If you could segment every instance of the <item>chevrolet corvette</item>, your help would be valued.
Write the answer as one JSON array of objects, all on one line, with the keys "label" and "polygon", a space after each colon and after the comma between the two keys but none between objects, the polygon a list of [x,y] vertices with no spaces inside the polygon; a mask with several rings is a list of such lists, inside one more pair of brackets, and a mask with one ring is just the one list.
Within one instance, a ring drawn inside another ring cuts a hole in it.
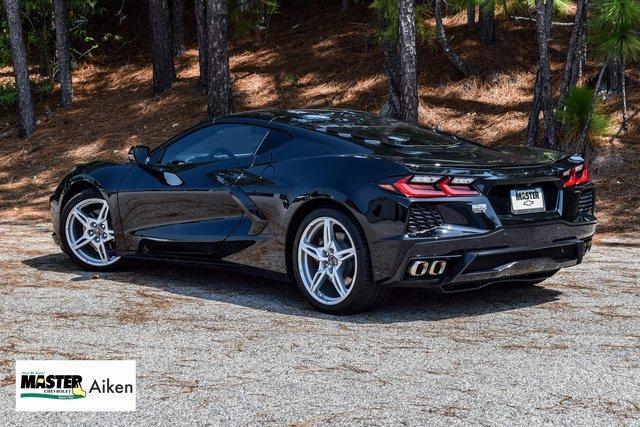
[{"label": "chevrolet corvette", "polygon": [[128,163],[94,162],[75,168],[59,185],[50,199],[54,239],[68,256],[83,269],[105,271],[119,268],[124,262],[157,261],[191,265],[211,265],[231,271],[264,275],[294,282],[309,302],[325,312],[346,313],[370,309],[381,303],[393,287],[413,287],[448,293],[472,290],[500,282],[531,285],[544,281],[562,268],[579,264],[590,248],[595,229],[595,189],[583,158],[548,149],[521,147],[490,148],[428,127],[421,127],[359,111],[326,109],[322,110],[263,110],[229,115],[204,122],[176,136],[152,150],[143,145],[131,148]]}]

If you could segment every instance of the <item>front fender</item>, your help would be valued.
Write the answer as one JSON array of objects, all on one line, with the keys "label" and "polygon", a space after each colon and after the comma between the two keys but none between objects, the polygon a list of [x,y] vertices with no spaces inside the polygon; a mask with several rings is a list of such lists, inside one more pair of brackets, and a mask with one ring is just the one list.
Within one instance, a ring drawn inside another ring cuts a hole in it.
[{"label": "front fender", "polygon": [[89,188],[95,188],[108,203],[116,229],[119,230],[119,212],[117,200],[117,191],[125,176],[131,169],[132,165],[107,162],[93,162],[87,164],[81,165],[72,170],[60,183],[50,198],[51,214],[53,229],[53,237],[55,242],[60,246],[61,220],[61,216],[64,206],[69,199],[79,192]]}]

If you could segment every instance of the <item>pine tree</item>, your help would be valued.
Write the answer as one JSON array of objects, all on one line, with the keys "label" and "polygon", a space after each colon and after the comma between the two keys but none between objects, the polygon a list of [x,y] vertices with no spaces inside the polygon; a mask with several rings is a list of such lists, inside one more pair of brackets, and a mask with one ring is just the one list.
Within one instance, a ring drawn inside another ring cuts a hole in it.
[{"label": "pine tree", "polygon": [[376,11],[379,28],[379,34],[380,46],[383,54],[385,70],[387,75],[388,83],[389,98],[380,111],[380,115],[400,119],[401,101],[401,96],[400,61],[397,44],[398,36],[398,20],[397,3],[393,0],[378,0],[373,3],[373,7]]},{"label": "pine tree", "polygon": [[60,86],[61,92],[61,105],[65,107],[70,106],[73,98],[72,79],[70,62],[68,31],[66,23],[67,6],[65,0],[54,0],[55,29],[56,33],[56,53],[58,61]]},{"label": "pine tree", "polygon": [[436,32],[436,36],[447,57],[456,69],[459,74],[463,76],[468,76],[469,71],[465,63],[459,55],[454,50],[449,39],[446,35],[443,22],[442,14],[443,5],[442,7],[443,0],[435,0],[435,10]]},{"label": "pine tree", "polygon": [[4,0],[5,9],[9,31],[11,49],[14,72],[16,84],[17,97],[20,120],[20,133],[21,137],[26,138],[30,136],[35,132],[36,124],[35,116],[31,94],[30,87],[28,66],[18,3],[18,0]]},{"label": "pine tree", "polygon": [[576,12],[574,18],[572,31],[568,45],[564,71],[559,90],[558,103],[558,110],[562,109],[562,104],[569,88],[575,85],[578,79],[572,81],[572,76],[577,76],[576,70],[579,66],[579,59],[581,35],[584,29],[583,22],[586,16],[586,6],[587,0],[577,0],[576,5]]},{"label": "pine tree", "polygon": [[177,56],[181,55],[185,51],[184,36],[184,20],[185,0],[172,0],[172,44],[173,54]]},{"label": "pine tree", "polygon": [[207,81],[208,77],[207,68],[207,61],[206,57],[207,53],[206,5],[204,0],[194,0],[195,13],[196,19],[196,28],[198,48],[199,67],[200,77],[200,88],[202,92],[207,93]]},{"label": "pine tree", "polygon": [[232,109],[231,98],[231,89],[229,69],[228,48],[228,13],[226,0],[206,0],[206,7],[207,35],[207,82],[208,116],[212,118],[230,113]]},{"label": "pine tree", "polygon": [[153,89],[155,94],[160,94],[171,88],[173,82],[175,78],[175,67],[173,61],[169,28],[169,18],[167,0],[149,0],[149,12],[152,35],[153,65]]},{"label": "pine tree", "polygon": [[553,11],[553,0],[546,0],[546,3],[541,0],[536,0],[536,22],[540,60],[539,60],[542,108],[544,120],[544,140],[547,146],[554,149],[556,145],[555,138],[555,122],[553,102],[551,74],[549,52],[549,46],[551,27],[551,22]]},{"label": "pine tree", "polygon": [[418,117],[417,65],[416,41],[415,20],[415,9],[413,0],[398,0],[399,37],[401,78],[401,115],[402,119],[410,123],[417,123]]},{"label": "pine tree", "polygon": [[495,0],[482,0],[479,6],[479,37],[481,42],[485,45],[491,45],[494,41],[494,26],[495,4]]},{"label": "pine tree", "polygon": [[544,120],[544,141],[546,146],[553,148],[556,147],[555,126],[549,52],[549,43],[551,31],[551,22],[553,11],[553,0],[536,0],[535,7],[537,35],[539,54],[539,59],[538,72],[534,92],[534,99],[531,113],[529,119],[528,132],[526,141],[528,145],[534,145],[537,138],[537,122],[540,110],[542,108]]},{"label": "pine tree", "polygon": [[[584,151],[589,128],[605,72],[611,67],[619,70],[621,82],[624,83],[626,79],[625,68],[627,61],[637,59],[640,55],[640,39],[638,32],[640,25],[640,3],[636,0],[596,0],[595,5],[594,16],[590,23],[592,41],[596,48],[596,52],[602,59],[602,65],[594,88],[589,112],[581,130],[577,143],[580,150]],[[623,129],[627,127],[626,85],[622,84]],[[621,61],[622,65],[617,66],[615,61]]]}]

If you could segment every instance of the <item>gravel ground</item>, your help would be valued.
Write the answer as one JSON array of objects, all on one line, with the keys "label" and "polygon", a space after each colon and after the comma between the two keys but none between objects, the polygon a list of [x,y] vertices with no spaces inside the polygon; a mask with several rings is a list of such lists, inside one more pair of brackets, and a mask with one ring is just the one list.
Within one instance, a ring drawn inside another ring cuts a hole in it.
[{"label": "gravel ground", "polygon": [[[51,241],[49,225],[4,223],[0,223],[0,414],[8,424],[86,423],[109,424],[155,423],[272,424],[510,424],[640,424],[640,239],[602,237],[582,265],[563,271],[543,284],[529,289],[500,287],[462,295],[438,296],[400,289],[376,312],[348,317],[333,317],[315,312],[290,285],[200,269],[151,265],[116,273],[98,275],[77,270]],[[14,412],[13,359],[136,359],[138,370],[138,411],[130,413],[66,413],[34,414]]]}]

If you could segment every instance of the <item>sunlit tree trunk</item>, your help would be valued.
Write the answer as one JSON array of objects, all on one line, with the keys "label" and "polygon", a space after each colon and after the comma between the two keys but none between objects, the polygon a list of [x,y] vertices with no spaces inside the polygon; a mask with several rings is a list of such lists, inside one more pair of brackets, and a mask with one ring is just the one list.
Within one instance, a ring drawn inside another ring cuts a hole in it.
[{"label": "sunlit tree trunk", "polygon": [[436,31],[437,38],[447,57],[456,69],[459,74],[463,76],[468,76],[469,71],[465,63],[459,55],[454,50],[447,36],[446,35],[442,18],[442,4],[443,0],[435,0],[435,9]]},{"label": "sunlit tree trunk", "polygon": [[549,53],[549,45],[553,0],[547,0],[545,4],[542,0],[536,0],[536,21],[537,33],[540,61],[540,72],[541,100],[544,119],[544,141],[548,147],[555,148],[555,122],[552,93],[550,64]]},{"label": "sunlit tree trunk", "polygon": [[155,94],[160,94],[171,88],[173,82],[175,78],[175,67],[173,61],[169,29],[168,8],[166,0],[149,0],[149,11],[152,35],[153,67],[153,89]]},{"label": "sunlit tree trunk", "polygon": [[73,95],[69,48],[68,32],[66,22],[67,9],[65,0],[54,0],[55,27],[56,35],[56,51],[59,69],[59,77],[61,92],[61,105],[67,107],[71,105]]},{"label": "sunlit tree trunk", "polygon": [[228,49],[228,18],[227,4],[226,0],[207,0],[206,5],[207,37],[207,60],[208,116],[211,118],[222,115],[228,114],[232,111],[231,102],[231,87],[229,70]]},{"label": "sunlit tree trunk", "polygon": [[418,117],[417,65],[416,43],[415,24],[415,12],[413,0],[398,0],[399,26],[399,38],[401,74],[401,113],[402,119],[410,123],[417,123]]},{"label": "sunlit tree trunk", "polygon": [[21,137],[26,138],[30,136],[34,133],[36,126],[35,114],[31,95],[27,60],[22,28],[19,12],[18,0],[4,0],[5,10],[9,32],[12,57],[16,86],[17,97],[20,120],[20,133]]},{"label": "sunlit tree trunk", "polygon": [[563,76],[560,84],[558,101],[557,105],[558,111],[562,108],[568,89],[576,83],[572,83],[572,75],[575,75],[575,71],[579,64],[579,53],[581,34],[583,29],[582,24],[584,18],[585,6],[586,0],[578,0],[576,6],[576,11],[574,19],[574,23],[571,34],[567,51]]}]

